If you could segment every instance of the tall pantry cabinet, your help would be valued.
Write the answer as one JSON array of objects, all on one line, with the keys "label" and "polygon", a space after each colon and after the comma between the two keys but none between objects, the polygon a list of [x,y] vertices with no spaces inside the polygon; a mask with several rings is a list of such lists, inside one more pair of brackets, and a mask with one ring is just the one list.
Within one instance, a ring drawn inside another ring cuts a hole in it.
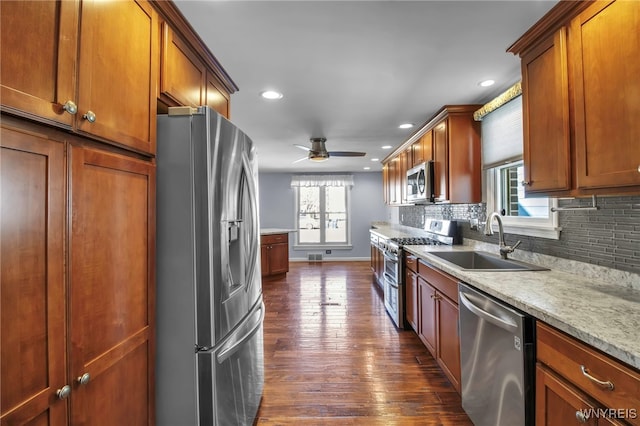
[{"label": "tall pantry cabinet", "polygon": [[141,0],[125,2],[72,1],[10,2],[2,3],[0,99],[2,110],[0,146],[0,312],[2,332],[0,336],[0,425],[77,425],[154,424],[155,222],[155,140],[157,91],[159,18],[151,3]]}]

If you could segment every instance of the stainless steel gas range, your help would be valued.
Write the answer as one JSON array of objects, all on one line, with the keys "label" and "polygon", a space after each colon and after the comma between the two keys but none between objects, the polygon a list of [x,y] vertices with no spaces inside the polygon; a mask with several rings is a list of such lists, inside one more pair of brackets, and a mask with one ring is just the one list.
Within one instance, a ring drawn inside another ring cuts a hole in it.
[{"label": "stainless steel gas range", "polygon": [[384,278],[383,282],[384,302],[387,311],[393,321],[398,328],[403,329],[405,320],[404,302],[405,298],[404,273],[402,265],[403,253],[403,247],[409,245],[451,245],[460,243],[457,222],[455,221],[428,219],[425,224],[424,236],[416,237],[397,237],[379,241],[379,245],[384,253]]}]

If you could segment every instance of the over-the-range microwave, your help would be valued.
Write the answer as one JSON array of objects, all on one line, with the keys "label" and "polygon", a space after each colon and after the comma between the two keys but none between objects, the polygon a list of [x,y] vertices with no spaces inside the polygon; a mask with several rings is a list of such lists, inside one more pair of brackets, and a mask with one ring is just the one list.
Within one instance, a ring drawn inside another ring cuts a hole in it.
[{"label": "over-the-range microwave", "polygon": [[407,201],[417,203],[434,203],[434,197],[433,184],[434,178],[433,161],[427,161],[416,166],[408,170],[406,175],[407,179]]}]

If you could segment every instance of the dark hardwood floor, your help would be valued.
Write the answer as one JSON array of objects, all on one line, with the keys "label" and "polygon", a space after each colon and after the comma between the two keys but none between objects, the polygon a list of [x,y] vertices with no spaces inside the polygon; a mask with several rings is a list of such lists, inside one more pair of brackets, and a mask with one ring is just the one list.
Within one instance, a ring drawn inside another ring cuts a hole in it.
[{"label": "dark hardwood floor", "polygon": [[414,332],[397,330],[386,313],[379,289],[372,282],[372,273],[368,262],[338,262],[308,263],[292,263],[286,278],[263,282],[266,315],[264,325],[265,366],[266,376],[264,392],[256,424],[265,425],[472,425],[462,408],[459,396]]}]

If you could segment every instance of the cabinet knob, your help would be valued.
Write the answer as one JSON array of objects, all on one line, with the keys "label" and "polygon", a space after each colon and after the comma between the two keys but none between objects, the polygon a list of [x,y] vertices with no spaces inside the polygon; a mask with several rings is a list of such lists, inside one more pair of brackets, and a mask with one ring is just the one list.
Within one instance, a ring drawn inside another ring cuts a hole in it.
[{"label": "cabinet knob", "polygon": [[580,410],[576,411],[576,418],[579,423],[586,423],[587,419],[584,413]]},{"label": "cabinet knob", "polygon": [[521,185],[524,186],[531,186],[532,182],[533,181],[521,181]]},{"label": "cabinet knob", "polygon": [[640,166],[639,164],[637,169],[640,174]]},{"label": "cabinet knob", "polygon": [[83,115],[83,118],[87,120],[88,122],[93,123],[96,121],[96,117],[95,113],[91,111],[86,111],[88,112]]},{"label": "cabinet knob", "polygon": [[71,387],[68,385],[66,385],[56,391],[56,394],[58,398],[62,400],[68,398],[71,392]]},{"label": "cabinet knob", "polygon": [[90,380],[90,375],[89,373],[85,373],[81,376],[77,377],[76,381],[81,385],[86,385]]},{"label": "cabinet knob", "polygon": [[63,110],[72,115],[75,115],[77,112],[77,106],[73,101],[69,100],[63,105]]}]

